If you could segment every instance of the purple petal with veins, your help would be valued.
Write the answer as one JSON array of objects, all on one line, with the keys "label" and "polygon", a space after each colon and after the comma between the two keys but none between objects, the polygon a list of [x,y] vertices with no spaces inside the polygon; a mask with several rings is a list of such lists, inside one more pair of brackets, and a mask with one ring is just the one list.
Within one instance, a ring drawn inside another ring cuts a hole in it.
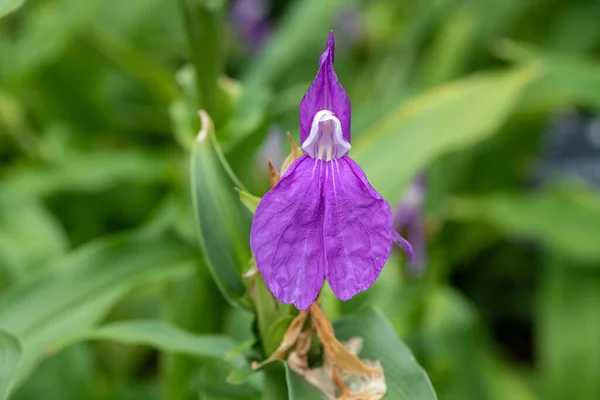
[{"label": "purple petal with veins", "polygon": [[322,197],[323,180],[316,160],[304,156],[293,163],[276,186],[263,197],[256,211],[252,226],[251,245],[258,269],[274,296],[284,303],[292,303],[298,308],[304,310],[310,307],[318,295],[325,276],[324,251],[322,244],[323,219],[325,204]]},{"label": "purple petal with veins", "polygon": [[359,292],[367,289],[374,283],[389,255],[395,235],[392,224],[392,213],[390,205],[371,186],[361,168],[350,157],[345,157],[325,163],[326,178],[324,188],[325,209],[323,234],[326,263],[325,264],[325,275],[334,293],[342,300],[348,300]]}]

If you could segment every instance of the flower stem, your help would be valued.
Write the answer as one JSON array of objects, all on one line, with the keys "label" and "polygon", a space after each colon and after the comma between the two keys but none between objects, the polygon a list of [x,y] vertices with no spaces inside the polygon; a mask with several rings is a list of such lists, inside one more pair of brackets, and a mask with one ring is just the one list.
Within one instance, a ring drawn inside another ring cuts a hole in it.
[{"label": "flower stem", "polygon": [[181,10],[188,43],[190,56],[195,72],[196,82],[197,108],[206,110],[216,122],[220,120],[220,114],[218,107],[218,89],[217,82],[222,70],[221,35],[224,2],[207,0],[179,0]]}]

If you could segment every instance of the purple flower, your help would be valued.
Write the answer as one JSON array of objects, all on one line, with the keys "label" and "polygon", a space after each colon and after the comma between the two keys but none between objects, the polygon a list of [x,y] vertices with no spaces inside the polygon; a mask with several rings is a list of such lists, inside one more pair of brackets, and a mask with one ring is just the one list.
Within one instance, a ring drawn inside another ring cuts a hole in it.
[{"label": "purple flower", "polygon": [[398,207],[394,220],[394,228],[399,232],[405,232],[408,239],[413,246],[414,250],[414,261],[410,270],[416,275],[420,275],[424,270],[427,261],[426,246],[426,237],[424,220],[423,215],[423,206],[426,194],[426,176],[421,174],[416,177],[411,184]]},{"label": "purple flower", "polygon": [[[345,43],[346,45],[344,50],[348,51],[361,40],[365,38],[366,34],[364,17],[358,8],[350,6],[345,8],[339,12],[336,18],[336,25],[342,35],[342,44]],[[341,37],[338,34],[338,39]]]},{"label": "purple flower", "polygon": [[342,300],[348,300],[356,294],[369,288],[377,278],[390,253],[393,241],[399,244],[412,260],[412,248],[409,242],[394,231],[391,207],[372,187],[360,167],[349,156],[351,107],[349,99],[334,70],[334,40],[332,32],[329,36],[317,75],[300,103],[300,136],[304,155],[294,162],[275,187],[264,196],[257,208],[251,231],[251,246],[259,270],[273,295],[283,303],[293,303],[298,309],[305,310],[313,304],[326,278],[334,293]]},{"label": "purple flower", "polygon": [[261,48],[271,32],[271,24],[268,18],[268,14],[267,5],[265,0],[235,0],[232,7],[232,21],[235,30],[240,39],[244,41],[249,46],[251,51],[257,51]]},{"label": "purple flower", "polygon": [[258,165],[258,169],[262,174],[269,175],[269,170],[267,166],[267,160],[270,160],[272,164],[278,167],[279,169],[284,161],[285,157],[282,150],[284,140],[286,135],[283,129],[278,125],[271,125],[264,140],[257,153],[256,157],[256,161]]}]

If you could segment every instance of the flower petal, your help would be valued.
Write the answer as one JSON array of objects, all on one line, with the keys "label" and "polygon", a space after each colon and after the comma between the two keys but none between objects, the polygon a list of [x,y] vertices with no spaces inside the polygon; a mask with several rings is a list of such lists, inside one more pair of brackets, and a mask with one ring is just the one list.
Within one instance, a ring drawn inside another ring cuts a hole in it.
[{"label": "flower petal", "polygon": [[415,260],[415,252],[410,242],[395,231],[393,233],[393,239],[394,243],[401,247],[409,259],[409,260],[412,264]]},{"label": "flower petal", "polygon": [[350,100],[343,87],[339,81],[334,69],[334,41],[333,32],[331,32],[328,38],[324,52],[320,58],[320,66],[316,76],[306,93],[300,104],[300,143],[304,143],[309,136],[315,115],[321,111],[326,110],[332,111],[337,119],[339,119],[344,140],[349,143],[351,137],[350,133],[351,107]]},{"label": "flower petal", "polygon": [[324,205],[322,197],[324,162],[303,156],[293,163],[275,187],[264,196],[257,208],[252,226],[251,237],[251,247],[254,254],[258,269],[274,296],[283,303],[292,303],[300,310],[307,310],[317,297],[324,280],[324,260],[322,240]]},{"label": "flower petal", "polygon": [[324,192],[325,204],[324,231],[325,261],[325,276],[334,293],[342,300],[347,300],[359,292],[368,289],[377,278],[389,255],[396,234],[392,226],[392,212],[389,203],[378,194],[369,183],[363,171],[353,160],[346,156],[327,163]]},{"label": "flower petal", "polygon": [[404,250],[408,254],[412,264],[408,270],[415,275],[421,275],[424,271],[427,260],[425,223],[424,219],[423,206],[425,199],[427,189],[426,184],[426,176],[423,174],[419,174],[413,180],[397,209],[394,219],[394,229],[400,232],[405,232],[412,243],[411,253],[414,247],[414,254],[410,253],[407,249],[404,242],[409,243],[401,237],[397,242]]},{"label": "flower petal", "polygon": [[[395,231],[405,232],[410,240],[410,243],[397,233],[394,240],[404,251],[408,256],[411,262],[417,264],[410,267],[419,270],[424,265],[425,259],[423,255],[425,252],[425,242],[426,244],[424,225],[422,218],[420,206],[404,204],[398,210],[394,218],[393,226]],[[412,244],[414,245],[414,251]]]}]

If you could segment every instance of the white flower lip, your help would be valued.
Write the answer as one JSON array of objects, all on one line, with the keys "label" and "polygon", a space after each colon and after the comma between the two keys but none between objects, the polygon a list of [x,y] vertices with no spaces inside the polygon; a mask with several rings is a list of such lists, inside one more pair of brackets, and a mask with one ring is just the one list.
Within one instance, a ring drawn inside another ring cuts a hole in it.
[{"label": "white flower lip", "polygon": [[351,148],[351,144],[344,139],[340,121],[331,110],[321,110],[314,115],[309,136],[302,144],[303,151],[311,157],[326,161],[340,158],[346,155]]}]

